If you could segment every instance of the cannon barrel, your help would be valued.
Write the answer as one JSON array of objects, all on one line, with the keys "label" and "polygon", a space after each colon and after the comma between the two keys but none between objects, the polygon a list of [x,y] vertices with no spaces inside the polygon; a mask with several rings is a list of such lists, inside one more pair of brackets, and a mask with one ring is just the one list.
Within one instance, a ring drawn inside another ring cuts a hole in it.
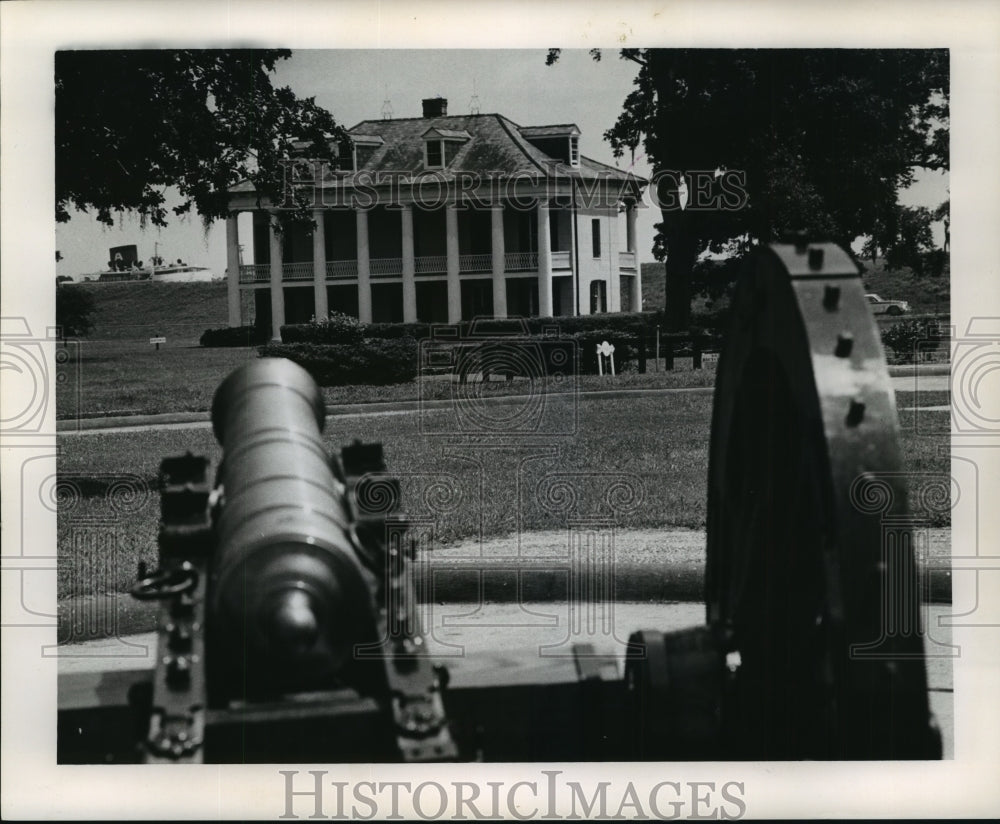
[{"label": "cannon barrel", "polygon": [[288,360],[267,358],[248,364],[231,374],[217,390],[212,407],[212,426],[224,452],[216,479],[223,501],[216,525],[217,542],[209,607],[212,630],[238,664],[270,684],[277,681],[300,688],[321,683],[349,663],[352,644],[364,638],[374,610],[369,583],[352,541],[351,520],[345,500],[344,485],[335,476],[321,438],[324,415],[323,399],[308,372]]}]

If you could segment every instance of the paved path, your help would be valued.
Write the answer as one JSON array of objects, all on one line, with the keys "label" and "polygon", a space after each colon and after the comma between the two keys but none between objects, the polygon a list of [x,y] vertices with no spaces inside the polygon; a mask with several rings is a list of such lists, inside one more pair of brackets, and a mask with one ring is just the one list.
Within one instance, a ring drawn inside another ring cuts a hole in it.
[{"label": "paved path", "polygon": [[951,387],[951,378],[946,375],[923,375],[911,376],[898,376],[890,378],[894,391],[915,392],[919,393],[942,391],[949,391]]},{"label": "paved path", "polygon": [[[706,540],[705,531],[677,528],[615,530],[610,544],[613,563],[600,563],[573,554],[565,530],[534,531],[482,541],[470,540],[441,545],[418,557],[413,569],[415,587],[431,602],[476,604],[480,603],[557,602],[565,600],[571,580],[579,592],[611,592],[618,603],[702,602],[704,595]],[[155,603],[136,601],[126,594],[65,598],[58,603],[59,639],[82,641],[104,634],[136,634],[155,626]],[[925,597],[936,603],[951,602],[951,571],[944,559],[952,557],[950,528],[927,529],[927,558],[920,560],[927,588]],[[85,634],[71,636],[77,629]]]},{"label": "paved path", "polygon": [[[160,414],[97,418],[86,418],[79,421],[65,420],[57,422],[58,435],[82,435],[100,433],[104,434],[141,431],[179,429],[209,429],[211,425],[208,412],[179,412]],[[383,417],[415,414],[424,409],[449,408],[454,404],[449,398],[425,401],[414,400],[395,402],[327,406],[327,415],[332,418],[347,419],[366,417]],[[714,387],[688,387],[682,388],[616,389],[581,392],[579,396],[581,401],[678,394],[713,394]],[[921,375],[917,378],[910,375],[890,378],[895,391],[914,392],[949,391],[951,378],[945,375]],[[527,396],[512,395],[480,399],[477,403],[502,404],[522,404]],[[926,410],[948,410],[948,406],[919,407]]]},{"label": "paved path", "polygon": [[[208,412],[178,412],[155,415],[141,415],[83,419],[79,421],[65,420],[56,422],[58,435],[88,434],[173,429],[203,429],[212,427]],[[415,414],[428,409],[450,409],[455,405],[452,399],[414,400],[363,404],[327,405],[327,417],[342,419]],[[632,389],[615,389],[579,392],[580,400],[604,400],[642,396],[657,396],[665,394],[713,394],[713,387],[682,387],[676,388]],[[531,396],[525,395],[507,395],[477,399],[476,404],[522,404]],[[564,397],[569,393],[551,393],[552,397]]]}]

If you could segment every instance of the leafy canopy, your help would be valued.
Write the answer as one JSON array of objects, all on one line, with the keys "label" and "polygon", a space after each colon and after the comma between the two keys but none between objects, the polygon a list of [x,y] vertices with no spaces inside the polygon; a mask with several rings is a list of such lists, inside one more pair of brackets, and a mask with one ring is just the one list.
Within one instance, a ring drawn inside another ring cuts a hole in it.
[{"label": "leafy canopy", "polygon": [[346,132],[311,98],[300,99],[287,87],[274,88],[270,76],[278,62],[291,56],[288,50],[168,50],[62,51],[55,54],[56,138],[56,220],[70,220],[70,209],[95,210],[98,220],[112,226],[114,213],[132,211],[162,227],[168,216],[163,189],[175,185],[184,200],[171,211],[179,215],[195,210],[207,221],[228,214],[227,188],[248,179],[259,194],[275,203],[285,202],[282,159],[292,157],[304,144],[314,157],[332,159],[332,144],[346,139]]},{"label": "leafy canopy", "polygon": [[[664,206],[653,254],[667,261],[667,321],[679,329],[687,321],[690,299],[690,280],[698,255],[705,251],[739,253],[756,243],[773,241],[790,232],[804,230],[812,239],[833,239],[848,248],[857,235],[869,235],[896,210],[897,192],[913,182],[915,168],[948,169],[948,50],[876,49],[623,49],[619,56],[640,66],[617,122],[604,134],[617,156],[643,150],[653,170],[658,204],[676,204],[677,176],[666,171],[729,170],[741,175],[746,195],[737,208],[683,209]],[[558,59],[558,50],[550,50],[547,63]]]}]

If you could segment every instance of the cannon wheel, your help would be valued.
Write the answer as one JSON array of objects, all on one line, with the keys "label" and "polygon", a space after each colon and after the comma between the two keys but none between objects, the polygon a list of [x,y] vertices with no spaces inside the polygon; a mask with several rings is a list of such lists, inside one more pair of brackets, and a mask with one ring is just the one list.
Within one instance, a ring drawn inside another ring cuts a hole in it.
[{"label": "cannon wheel", "polygon": [[895,401],[880,340],[856,265],[834,244],[780,245],[759,249],[749,260],[733,301],[734,325],[718,367],[712,425],[707,518],[706,602],[708,622],[739,654],[740,667],[732,694],[723,707],[723,728],[733,737],[726,748],[736,757],[770,759],[940,758],[940,737],[929,715],[919,615],[919,587],[908,529],[905,480],[902,474]]}]

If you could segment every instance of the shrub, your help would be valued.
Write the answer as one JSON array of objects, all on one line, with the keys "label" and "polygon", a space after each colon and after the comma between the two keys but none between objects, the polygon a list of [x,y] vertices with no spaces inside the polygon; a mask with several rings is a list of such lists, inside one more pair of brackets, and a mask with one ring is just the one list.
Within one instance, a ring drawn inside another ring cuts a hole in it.
[{"label": "shrub", "polygon": [[394,339],[402,337],[410,337],[417,340],[431,337],[431,324],[422,322],[412,323],[378,323],[368,324],[365,328],[365,336],[371,338]]},{"label": "shrub", "polygon": [[357,384],[371,384],[378,385],[409,382],[415,378],[417,369],[417,343],[411,338],[406,337],[391,340],[367,338],[353,344],[285,343],[270,343],[259,348],[260,357],[284,357],[297,363],[307,370],[320,386],[335,386]]},{"label": "shrub", "polygon": [[339,344],[344,345],[358,343],[368,336],[366,325],[361,323],[357,318],[332,311],[327,318],[317,320],[304,324],[294,324],[281,326],[282,342],[287,343]]},{"label": "shrub", "polygon": [[254,326],[241,326],[206,330],[201,336],[199,342],[202,347],[247,347],[264,343],[267,339],[267,330]]},{"label": "shrub", "polygon": [[884,346],[893,353],[896,363],[914,363],[918,344],[922,342],[938,342],[942,340],[941,332],[937,319],[909,319],[887,325],[881,329],[881,335]]}]

